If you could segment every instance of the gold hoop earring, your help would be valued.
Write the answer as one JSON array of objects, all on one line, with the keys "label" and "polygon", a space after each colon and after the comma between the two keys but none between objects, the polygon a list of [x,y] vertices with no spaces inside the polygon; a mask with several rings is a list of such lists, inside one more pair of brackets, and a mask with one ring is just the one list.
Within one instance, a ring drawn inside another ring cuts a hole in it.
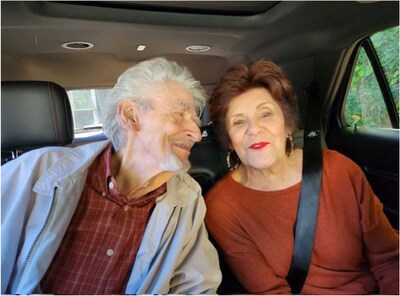
[{"label": "gold hoop earring", "polygon": [[294,150],[294,142],[291,134],[288,134],[286,140],[286,155],[289,156],[290,156],[290,155]]},{"label": "gold hoop earring", "polygon": [[236,160],[236,162],[233,166],[231,163],[231,153],[232,155],[234,151],[233,149],[229,151],[228,152],[226,158],[226,160],[227,166],[230,171],[234,171],[238,166],[239,164]]}]

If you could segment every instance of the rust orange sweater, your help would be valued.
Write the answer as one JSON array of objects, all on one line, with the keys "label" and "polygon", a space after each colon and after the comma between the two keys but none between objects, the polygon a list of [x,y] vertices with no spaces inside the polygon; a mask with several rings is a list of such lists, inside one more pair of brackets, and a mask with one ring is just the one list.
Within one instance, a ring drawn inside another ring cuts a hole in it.
[{"label": "rust orange sweater", "polygon": [[[351,160],[335,151],[325,150],[323,154],[323,175],[316,235],[309,273],[301,294],[366,294],[370,293],[399,294],[398,249],[398,234],[390,225],[382,211],[382,205],[374,194],[360,168]],[[228,174],[209,192],[206,199],[207,209],[206,221],[208,229],[222,250],[225,260],[244,287],[251,293],[260,294],[290,294],[290,288],[285,280],[291,263],[294,239],[293,235],[301,183],[280,191],[267,192],[250,189],[234,181]]]}]

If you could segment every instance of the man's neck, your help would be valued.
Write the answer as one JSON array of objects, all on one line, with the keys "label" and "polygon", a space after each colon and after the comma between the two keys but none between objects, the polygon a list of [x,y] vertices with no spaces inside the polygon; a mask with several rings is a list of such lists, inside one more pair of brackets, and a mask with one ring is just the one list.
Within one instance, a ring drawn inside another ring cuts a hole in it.
[{"label": "man's neck", "polygon": [[116,180],[118,189],[121,193],[126,195],[130,199],[138,198],[158,188],[169,180],[174,175],[172,172],[162,171],[157,168],[153,168],[142,160],[134,159],[133,154],[129,152],[129,157],[126,157],[120,153],[114,152],[111,157],[111,171]]}]

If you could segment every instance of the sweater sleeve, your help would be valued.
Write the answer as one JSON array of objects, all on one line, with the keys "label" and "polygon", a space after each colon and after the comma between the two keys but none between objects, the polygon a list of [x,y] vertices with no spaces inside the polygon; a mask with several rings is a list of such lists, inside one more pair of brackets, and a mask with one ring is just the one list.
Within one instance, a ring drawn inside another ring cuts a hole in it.
[{"label": "sweater sleeve", "polygon": [[290,289],[285,278],[280,278],[275,275],[273,270],[269,265],[255,243],[249,236],[241,225],[240,220],[241,214],[235,211],[230,206],[228,201],[224,201],[224,196],[230,195],[223,188],[219,187],[219,189],[215,188],[208,195],[206,199],[207,209],[206,222],[209,232],[217,243],[221,250],[225,261],[244,288],[251,293],[258,294],[290,294]]},{"label": "sweater sleeve", "polygon": [[365,176],[359,167],[354,164],[352,178],[355,185],[359,190],[358,194],[361,220],[361,226],[363,234],[363,241],[366,255],[370,265],[371,270],[378,282],[380,294],[399,294],[399,238],[398,233],[392,227],[384,214],[382,204],[373,192]]}]

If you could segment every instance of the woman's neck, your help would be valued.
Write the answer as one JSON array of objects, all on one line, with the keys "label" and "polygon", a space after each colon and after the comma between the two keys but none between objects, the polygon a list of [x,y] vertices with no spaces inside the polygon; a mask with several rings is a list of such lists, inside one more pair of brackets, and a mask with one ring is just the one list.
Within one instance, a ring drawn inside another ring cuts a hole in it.
[{"label": "woman's neck", "polygon": [[298,183],[301,181],[302,173],[302,149],[297,149],[292,152],[290,156],[284,156],[281,160],[271,167],[264,169],[257,169],[241,164],[232,174],[232,178],[237,182],[249,188],[262,191],[272,191],[285,189]]}]

